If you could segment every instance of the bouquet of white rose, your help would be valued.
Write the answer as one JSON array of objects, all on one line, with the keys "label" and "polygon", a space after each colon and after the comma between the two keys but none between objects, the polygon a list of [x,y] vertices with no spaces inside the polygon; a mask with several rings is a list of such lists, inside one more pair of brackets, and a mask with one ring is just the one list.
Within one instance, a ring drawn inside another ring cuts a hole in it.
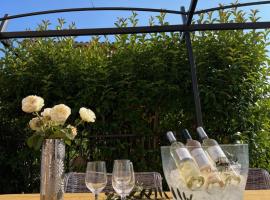
[{"label": "bouquet of white rose", "polygon": [[77,126],[83,122],[95,122],[96,117],[93,111],[84,107],[80,108],[79,112],[81,119],[75,126],[69,124],[65,125],[66,120],[67,120],[71,113],[71,109],[67,106],[63,104],[56,105],[51,108],[44,108],[43,112],[39,113],[44,105],[44,99],[38,96],[30,95],[22,100],[22,110],[27,113],[31,113],[36,116],[29,121],[29,127],[35,132],[32,136],[28,138],[27,142],[28,146],[37,150],[40,148],[44,139],[63,139],[66,144],[70,145],[72,140],[74,139],[77,134]]}]

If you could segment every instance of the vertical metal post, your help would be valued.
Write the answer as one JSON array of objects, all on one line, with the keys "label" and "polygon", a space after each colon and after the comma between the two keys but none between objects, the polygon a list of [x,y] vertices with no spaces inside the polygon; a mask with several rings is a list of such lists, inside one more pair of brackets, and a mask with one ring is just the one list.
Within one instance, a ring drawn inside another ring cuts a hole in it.
[{"label": "vertical metal post", "polygon": [[[5,30],[8,20],[3,20],[2,22],[1,20],[0,28],[0,32],[3,32]],[[3,18],[7,18],[8,16],[8,14],[5,14]]]},{"label": "vertical metal post", "polygon": [[[190,36],[190,32],[184,32],[185,41],[187,49],[189,61],[191,69],[192,85],[194,98],[196,114],[197,126],[203,126],[202,115],[200,99],[198,85],[196,70],[195,58],[194,57],[193,53],[191,40]],[[187,17],[184,15],[182,15],[183,23],[188,25],[187,22]],[[184,11],[185,13],[185,8],[183,7],[181,7],[181,11]]]},{"label": "vertical metal post", "polygon": [[[8,20],[3,20],[2,22],[1,20],[0,29],[0,35],[2,31],[3,32],[4,32],[7,26]],[[8,40],[1,40],[1,42],[6,48],[10,48],[10,44],[9,44]],[[8,16],[8,14],[5,14],[3,18],[7,18]]]}]

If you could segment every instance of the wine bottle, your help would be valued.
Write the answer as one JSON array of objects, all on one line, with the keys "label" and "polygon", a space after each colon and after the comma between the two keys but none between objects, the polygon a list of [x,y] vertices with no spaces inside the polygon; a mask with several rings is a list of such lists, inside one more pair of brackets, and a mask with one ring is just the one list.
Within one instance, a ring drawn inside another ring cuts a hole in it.
[{"label": "wine bottle", "polygon": [[207,152],[213,161],[214,161],[219,172],[221,172],[221,176],[223,179],[226,185],[231,184],[238,184],[241,182],[241,178],[239,174],[235,172],[235,171],[230,164],[230,163],[227,157],[221,148],[216,140],[212,139],[209,138],[206,133],[202,127],[197,127],[197,131],[203,142],[202,144],[206,149]]},{"label": "wine bottle", "polygon": [[229,161],[225,154],[221,148],[216,140],[212,139],[209,138],[206,133],[202,127],[197,127],[197,131],[199,135],[203,142],[203,146],[205,146],[208,153],[215,163],[218,168],[225,167],[229,166]]},{"label": "wine bottle", "polygon": [[175,162],[178,169],[179,169],[180,173],[183,178],[185,182],[187,187],[192,190],[196,190],[200,188],[204,185],[204,178],[201,174],[197,165],[193,159],[189,152],[186,148],[185,145],[177,141],[174,135],[170,130],[168,133],[167,131],[167,137],[169,140],[171,144],[170,148],[170,152]]},{"label": "wine bottle", "polygon": [[222,189],[223,189],[225,185],[223,181],[219,175],[217,169],[214,165],[211,159],[206,153],[203,149],[199,141],[193,140],[187,129],[183,129],[183,135],[186,140],[187,140],[186,145],[187,148],[195,160],[198,165],[201,172],[205,179],[205,187],[207,192],[211,193],[218,192]]}]

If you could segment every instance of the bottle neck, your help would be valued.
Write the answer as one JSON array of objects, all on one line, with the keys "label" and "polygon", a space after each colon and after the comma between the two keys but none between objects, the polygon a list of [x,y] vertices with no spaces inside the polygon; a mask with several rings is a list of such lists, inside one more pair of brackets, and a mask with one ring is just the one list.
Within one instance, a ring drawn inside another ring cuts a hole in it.
[{"label": "bottle neck", "polygon": [[199,135],[202,140],[210,138],[208,136],[202,127],[197,127],[197,131]]},{"label": "bottle neck", "polygon": [[177,142],[177,141],[172,131],[168,131],[167,133],[167,137],[171,144]]},{"label": "bottle neck", "polygon": [[190,140],[192,140],[192,138],[188,130],[186,129],[185,129],[182,131],[183,137],[186,141],[187,142]]}]

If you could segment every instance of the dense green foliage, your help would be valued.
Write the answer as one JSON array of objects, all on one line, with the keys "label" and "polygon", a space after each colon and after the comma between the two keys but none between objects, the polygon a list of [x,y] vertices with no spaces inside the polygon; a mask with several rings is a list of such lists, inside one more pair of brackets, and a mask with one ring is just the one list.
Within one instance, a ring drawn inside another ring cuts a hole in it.
[{"label": "dense green foliage", "polygon": [[[38,190],[39,159],[40,152],[35,152],[25,145],[25,139],[31,134],[26,125],[29,119],[20,109],[21,99],[27,95],[34,94],[44,97],[47,107],[61,102],[77,110],[82,106],[88,107],[95,111],[97,118],[96,123],[84,127],[70,149],[71,157],[79,154],[108,161],[118,157],[125,157],[130,144],[118,142],[114,148],[120,149],[117,155],[113,155],[107,143],[103,141],[103,146],[88,139],[90,135],[118,135],[133,134],[139,137],[148,136],[159,136],[168,130],[179,130],[186,127],[193,132],[196,127],[190,70],[184,42],[179,41],[179,33],[157,34],[116,35],[113,43],[106,38],[101,41],[99,37],[95,37],[85,44],[75,43],[73,38],[47,38],[18,41],[14,41],[16,48],[12,50],[3,50],[5,56],[1,58],[0,81],[0,128],[1,132],[0,141],[0,193],[19,192],[30,192]],[[270,169],[269,107],[268,58],[266,52],[268,31],[209,31],[192,35],[192,39],[197,65],[199,84],[205,128],[211,137],[215,138],[221,143],[246,142],[250,144],[250,158],[251,165]],[[138,145],[133,149],[131,158],[134,162],[136,171],[150,170],[161,171],[161,163],[158,150],[146,149],[143,145]],[[251,11],[249,17],[241,11],[232,10],[228,12],[220,11],[214,18],[211,13],[200,17],[197,22],[202,23],[225,22],[233,21],[237,22],[247,20],[256,21],[256,11]],[[119,19],[115,26],[136,25],[138,21],[135,13],[128,19]],[[164,15],[162,14],[156,18],[159,24],[165,24]],[[38,28],[46,29],[49,23],[45,22]],[[75,111],[71,116],[71,120],[78,117]],[[92,145],[96,145],[93,152],[88,150]],[[63,21],[61,20],[58,28],[63,28]],[[154,18],[150,18],[150,24],[154,25]]]}]

